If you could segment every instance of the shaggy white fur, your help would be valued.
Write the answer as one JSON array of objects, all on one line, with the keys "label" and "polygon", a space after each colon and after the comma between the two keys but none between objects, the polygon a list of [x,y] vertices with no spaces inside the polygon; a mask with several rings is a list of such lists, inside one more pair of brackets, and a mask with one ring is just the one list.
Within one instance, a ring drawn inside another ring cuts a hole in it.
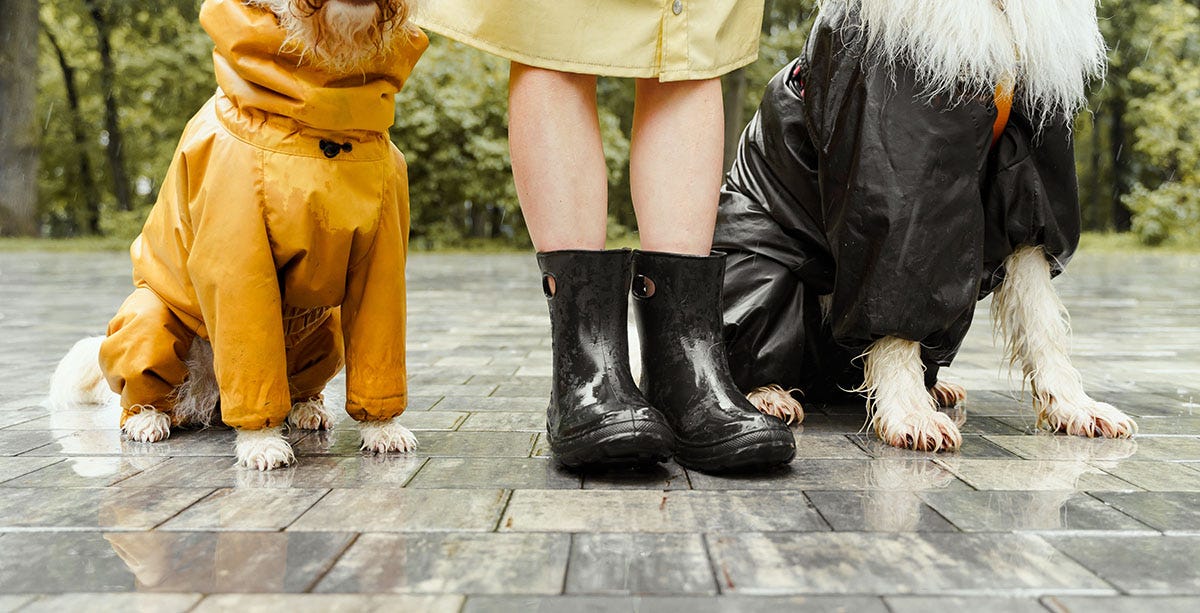
[{"label": "shaggy white fur", "polygon": [[81,405],[99,405],[107,403],[116,397],[104,378],[99,362],[100,346],[105,337],[97,336],[82,339],[76,343],[60,361],[51,377],[48,402],[50,407],[56,409],[67,409]]},{"label": "shaggy white fur", "polygon": [[1030,385],[1038,415],[1038,426],[1075,435],[1112,438],[1133,436],[1138,428],[1133,420],[1111,405],[1093,400],[1084,390],[1081,375],[1069,360],[1070,329],[1067,312],[1052,285],[1049,263],[1042,248],[1025,246],[1018,249],[1005,260],[1006,275],[1003,284],[995,293],[992,306],[992,315],[996,331],[1004,338],[1006,352],[1012,365],[1021,364],[1024,380]]},{"label": "shaggy white fur", "polygon": [[294,403],[286,421],[291,426],[306,430],[327,430],[333,427],[334,419],[332,414],[325,405],[323,398],[319,397]]},{"label": "shaggy white fur", "polygon": [[801,404],[790,393],[797,390],[785,390],[777,384],[773,384],[753,389],[747,396],[748,400],[762,413],[776,417],[785,421],[789,425],[802,423],[804,418],[804,412]]},{"label": "shaggy white fur", "polygon": [[237,461],[238,465],[263,471],[270,470],[292,464],[295,460],[295,455],[290,445],[284,436],[282,427],[276,427],[259,430],[238,430],[235,444]]},{"label": "shaggy white fur", "polygon": [[940,407],[953,407],[966,400],[967,394],[966,389],[959,385],[943,381],[939,381],[928,391]]},{"label": "shaggy white fur", "polygon": [[921,361],[919,343],[893,337],[885,337],[871,344],[864,354],[864,383],[857,391],[865,394],[872,424],[880,438],[891,445],[925,451],[953,450],[961,446],[962,438],[958,427],[949,416],[938,411],[936,402],[924,385],[924,367]]},{"label": "shaggy white fur", "polygon": [[214,369],[214,361],[212,348],[209,342],[197,337],[192,342],[185,362],[188,370],[188,377],[173,391],[171,396],[175,404],[172,410],[178,424],[205,427],[210,427],[217,416],[217,409],[220,393]]},{"label": "shaggy white fur", "polygon": [[310,57],[316,65],[334,74],[351,74],[361,71],[364,65],[389,49],[394,35],[410,35],[410,27],[406,22],[414,3],[410,0],[390,0],[397,13],[396,23],[379,24],[380,10],[375,3],[362,4],[332,0],[325,2],[315,13],[311,13],[304,0],[247,0],[247,4],[264,8],[274,13],[288,35],[284,45],[285,50],[300,52],[301,56]]},{"label": "shaggy white fur", "polygon": [[377,453],[400,452],[405,453],[416,450],[418,442],[414,434],[405,427],[399,424],[397,418],[384,421],[360,422],[359,427],[362,440],[361,450]]},{"label": "shaggy white fur", "polygon": [[1086,105],[1086,82],[1104,76],[1107,48],[1098,27],[1095,0],[955,0],[951,2],[928,0],[825,0],[825,4],[840,4],[860,13],[870,52],[886,61],[901,61],[913,67],[927,96],[946,95],[959,98],[991,96],[998,83],[1016,81],[1018,100],[1035,121],[1043,123],[1056,118],[1070,117]]},{"label": "shaggy white fur", "polygon": [[140,411],[126,419],[122,429],[130,439],[139,442],[158,442],[169,437],[170,433],[171,420],[169,416],[151,406],[139,406]]}]

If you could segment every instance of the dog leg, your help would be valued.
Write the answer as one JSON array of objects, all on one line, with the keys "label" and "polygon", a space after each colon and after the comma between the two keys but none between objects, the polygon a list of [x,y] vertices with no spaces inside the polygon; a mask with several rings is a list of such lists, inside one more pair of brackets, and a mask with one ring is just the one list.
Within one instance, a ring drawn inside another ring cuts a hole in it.
[{"label": "dog leg", "polygon": [[864,384],[858,391],[866,394],[872,425],[881,439],[893,446],[924,451],[954,450],[961,445],[962,439],[959,429],[948,415],[938,412],[936,402],[924,385],[924,375],[919,343],[892,337],[885,337],[873,343],[865,353]]},{"label": "dog leg", "polygon": [[290,445],[284,437],[281,427],[258,430],[238,430],[235,443],[237,461],[238,465],[263,471],[285,466],[295,462],[295,455]]},{"label": "dog leg", "polygon": [[1021,363],[1024,380],[1029,383],[1038,415],[1038,427],[1089,437],[1123,438],[1131,436],[1138,430],[1135,422],[1113,406],[1094,400],[1085,393],[1080,372],[1070,363],[1069,354],[1070,331],[1067,312],[1052,285],[1049,265],[1041,247],[1020,247],[1005,260],[1006,280],[995,293],[992,311],[995,327],[1003,337],[1010,364]]},{"label": "dog leg", "polygon": [[930,395],[934,398],[939,407],[948,408],[953,407],[966,400],[967,394],[966,389],[959,385],[943,381],[938,381],[929,390]]},{"label": "dog leg", "polygon": [[187,378],[172,393],[171,397],[174,401],[172,412],[177,425],[209,428],[219,416],[217,408],[220,396],[220,390],[215,376],[213,351],[210,342],[197,337],[193,339],[185,362],[188,370]]},{"label": "dog leg", "polygon": [[139,442],[157,442],[169,438],[170,432],[171,420],[169,416],[151,406],[146,405],[134,408],[140,408],[139,412],[130,416],[126,419],[122,429],[131,440]]},{"label": "dog leg", "polygon": [[359,427],[362,440],[361,450],[377,453],[383,453],[396,452],[405,453],[415,450],[417,446],[417,440],[414,434],[399,423],[397,417],[384,421],[375,421],[359,422]]},{"label": "dog leg", "polygon": [[777,384],[772,384],[756,388],[747,395],[748,400],[762,413],[779,418],[789,425],[802,423],[804,418],[804,412],[801,404],[790,393],[797,390],[785,390]]},{"label": "dog leg", "polygon": [[327,408],[322,397],[318,396],[304,401],[295,402],[292,407],[287,419],[288,425],[306,430],[328,430],[332,428],[334,422],[332,413]]}]

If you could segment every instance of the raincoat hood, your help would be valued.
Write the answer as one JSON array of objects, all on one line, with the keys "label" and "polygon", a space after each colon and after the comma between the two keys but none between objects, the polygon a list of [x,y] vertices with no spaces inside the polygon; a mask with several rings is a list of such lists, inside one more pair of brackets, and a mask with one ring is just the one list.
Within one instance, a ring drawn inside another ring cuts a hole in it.
[{"label": "raincoat hood", "polygon": [[241,0],[205,0],[200,13],[201,24],[214,41],[214,70],[220,90],[240,109],[259,109],[268,114],[287,117],[317,129],[344,131],[348,130],[385,131],[394,123],[394,96],[400,89],[428,44],[428,38],[414,27],[410,35],[399,34],[393,37],[392,45],[367,69],[352,75],[331,74],[316,66],[291,44],[286,44],[287,33],[268,10],[245,5]]}]

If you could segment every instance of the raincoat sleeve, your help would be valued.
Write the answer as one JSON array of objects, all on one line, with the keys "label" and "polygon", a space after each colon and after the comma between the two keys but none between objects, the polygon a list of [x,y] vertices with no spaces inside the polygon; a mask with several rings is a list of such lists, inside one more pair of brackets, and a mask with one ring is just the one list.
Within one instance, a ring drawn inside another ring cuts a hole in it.
[{"label": "raincoat sleeve", "polygon": [[805,349],[813,340],[808,319],[820,316],[816,298],[820,291],[829,291],[833,267],[819,222],[818,156],[812,145],[800,92],[792,78],[799,68],[799,59],[779,72],[769,84],[760,107],[744,133],[721,195],[713,249],[727,254],[723,299],[725,334],[730,363],[736,383],[744,390],[773,383],[791,387],[807,387],[802,378]]},{"label": "raincoat sleeve", "polygon": [[199,205],[193,205],[194,240],[187,265],[214,354],[215,373],[221,392],[222,415],[227,424],[236,428],[258,429],[283,425],[290,410],[291,401],[287,376],[281,293],[261,207],[254,195],[259,193],[250,174],[243,169],[240,173],[226,172],[224,180],[207,181]]},{"label": "raincoat sleeve", "polygon": [[1003,261],[1018,247],[1024,245],[1043,246],[1049,260],[1052,274],[1060,275],[1077,248],[1081,231],[1080,209],[1071,130],[1066,121],[1057,118],[1036,130],[1023,111],[1016,109],[996,146],[992,162],[986,201],[984,269],[980,297],[994,290],[1004,279]]},{"label": "raincoat sleeve", "polygon": [[375,239],[366,255],[349,270],[347,288],[341,311],[346,353],[347,391],[347,411],[356,421],[382,421],[401,414],[407,406],[407,395],[405,339],[406,315],[405,257],[407,249],[408,221],[407,177],[403,161],[398,152],[399,178],[394,187],[396,194],[392,204],[384,207]]}]

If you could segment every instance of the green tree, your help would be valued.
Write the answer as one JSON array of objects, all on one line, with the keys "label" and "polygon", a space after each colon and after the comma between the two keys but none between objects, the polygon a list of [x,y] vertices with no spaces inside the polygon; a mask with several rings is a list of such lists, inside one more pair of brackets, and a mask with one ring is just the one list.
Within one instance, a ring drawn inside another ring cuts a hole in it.
[{"label": "green tree", "polygon": [[36,181],[39,158],[36,125],[36,68],[38,61],[38,0],[5,0],[0,5],[0,110],[0,235],[36,235],[38,231],[36,211]]},{"label": "green tree", "polygon": [[1145,56],[1128,74],[1132,96],[1128,108],[1133,135],[1132,149],[1140,157],[1140,167],[1131,189],[1122,199],[1132,212],[1132,228],[1145,243],[1157,244],[1179,236],[1196,236],[1200,231],[1200,7],[1183,0],[1161,0],[1143,8],[1133,35],[1145,45]]},{"label": "green tree", "polygon": [[[507,138],[508,61],[435,36],[412,77],[397,98],[396,122],[390,134],[408,160],[413,243],[420,247],[455,245],[477,238],[504,238],[520,245],[530,244],[523,224],[512,178]],[[610,169],[610,189],[616,191],[620,187],[628,157],[628,144],[620,129],[620,119],[608,109],[601,108],[601,120],[606,156]]]}]

